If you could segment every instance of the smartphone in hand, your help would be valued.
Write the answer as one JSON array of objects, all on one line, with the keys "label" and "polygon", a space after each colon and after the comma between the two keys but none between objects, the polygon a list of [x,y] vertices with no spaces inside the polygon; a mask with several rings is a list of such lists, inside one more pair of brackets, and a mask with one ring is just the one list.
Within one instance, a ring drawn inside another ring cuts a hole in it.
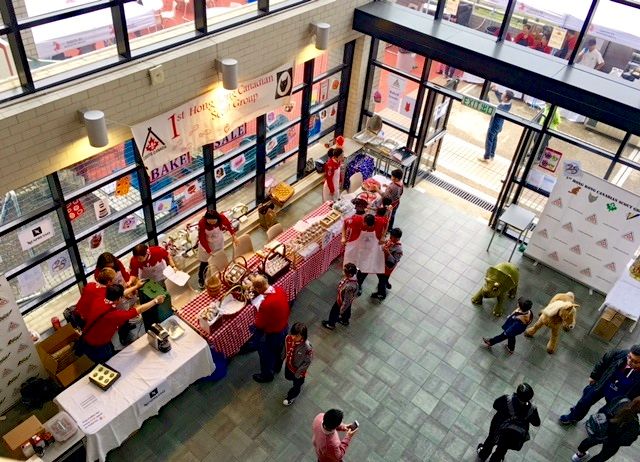
[{"label": "smartphone in hand", "polygon": [[353,420],[355,421],[348,426],[352,431],[356,430],[359,426],[359,422],[357,420]]}]

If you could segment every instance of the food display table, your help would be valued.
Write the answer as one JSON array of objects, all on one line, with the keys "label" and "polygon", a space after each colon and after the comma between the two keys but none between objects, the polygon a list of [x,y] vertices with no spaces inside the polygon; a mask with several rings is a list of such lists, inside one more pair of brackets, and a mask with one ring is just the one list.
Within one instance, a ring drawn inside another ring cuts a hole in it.
[{"label": "food display table", "polygon": [[162,353],[152,348],[148,343],[146,335],[137,340],[108,361],[107,365],[122,375],[109,389],[104,391],[90,382],[87,375],[55,397],[54,402],[77,422],[80,430],[85,433],[86,461],[91,462],[96,460],[105,461],[108,452],[121,445],[128,436],[140,427],[147,418],[157,414],[161,408],[198,379],[212,374],[214,366],[209,347],[203,338],[182,322],[178,321],[186,330],[181,337],[171,341],[172,349],[166,353]]},{"label": "food display table", "polygon": [[622,314],[627,318],[632,320],[633,322],[630,328],[630,332],[633,331],[640,318],[640,305],[638,301],[640,298],[640,281],[633,278],[630,274],[629,269],[634,260],[632,260],[627,265],[616,282],[607,294],[605,300],[598,310],[601,311],[607,308],[611,308]]},{"label": "food display table", "polygon": [[[234,315],[225,316],[215,323],[213,333],[206,332],[201,329],[198,322],[198,313],[214,300],[204,291],[186,305],[178,312],[178,316],[202,335],[209,344],[218,352],[227,357],[235,355],[251,336],[249,327],[254,324],[256,310],[250,304]],[[297,295],[304,287],[327,271],[334,260],[342,253],[341,234],[337,233],[326,242],[322,249],[304,259],[277,280],[274,285],[282,288],[287,294],[290,301],[295,299]],[[304,217],[305,220],[326,215],[331,209],[330,203],[325,203]],[[299,233],[293,228],[289,228],[277,237],[278,242],[286,243],[293,240]],[[259,270],[260,258],[256,255],[249,259],[247,263],[251,270]]]}]

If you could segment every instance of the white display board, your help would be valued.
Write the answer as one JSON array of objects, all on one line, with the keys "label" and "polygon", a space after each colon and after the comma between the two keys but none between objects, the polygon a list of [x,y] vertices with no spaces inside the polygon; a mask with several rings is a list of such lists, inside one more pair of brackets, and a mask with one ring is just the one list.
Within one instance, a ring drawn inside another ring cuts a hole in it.
[{"label": "white display board", "polygon": [[33,342],[20,312],[11,288],[8,282],[4,276],[0,276],[0,414],[20,400],[20,387],[29,377],[44,376],[44,372]]},{"label": "white display board", "polygon": [[565,165],[564,173],[560,173],[526,251],[526,255],[547,265],[600,292],[607,293],[614,284],[640,244],[640,197],[599,178],[578,169],[575,174],[568,173]]}]

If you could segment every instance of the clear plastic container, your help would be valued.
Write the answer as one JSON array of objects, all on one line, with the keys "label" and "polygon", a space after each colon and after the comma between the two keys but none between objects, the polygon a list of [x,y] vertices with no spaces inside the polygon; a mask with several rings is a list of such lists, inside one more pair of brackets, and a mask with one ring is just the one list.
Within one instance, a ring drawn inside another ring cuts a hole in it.
[{"label": "clear plastic container", "polygon": [[75,434],[78,428],[76,423],[66,412],[62,411],[57,414],[45,424],[45,428],[53,435],[55,440],[61,442],[66,440]]}]

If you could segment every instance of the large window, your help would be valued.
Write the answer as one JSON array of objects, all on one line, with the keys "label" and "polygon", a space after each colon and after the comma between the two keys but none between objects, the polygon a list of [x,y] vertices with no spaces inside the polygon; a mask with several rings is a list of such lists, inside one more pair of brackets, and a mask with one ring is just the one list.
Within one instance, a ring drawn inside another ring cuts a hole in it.
[{"label": "large window", "polygon": [[[203,146],[190,147],[188,165],[152,182],[146,173],[132,140],[111,148],[0,197],[0,272],[7,275],[29,327],[41,332],[51,327],[49,320],[77,301],[79,289],[91,276],[98,256],[107,251],[127,259],[136,243],[155,242],[168,247],[178,246],[177,232],[189,224],[194,224],[207,206],[226,212],[242,203],[252,210],[268,193],[268,188],[281,180],[293,184],[304,176],[298,169],[300,155],[306,155],[307,147],[321,137],[333,138],[344,129],[338,125],[340,107],[346,107],[346,94],[340,94],[342,78],[348,74],[355,41],[345,45],[343,63],[333,64],[326,53],[302,66],[314,66],[314,71],[296,87],[292,96],[283,105],[233,130],[225,139]],[[175,258],[186,270],[194,260],[193,252],[184,251],[183,245]],[[303,116],[318,122],[302,127]],[[258,132],[266,135],[260,141],[257,136]]]},{"label": "large window", "polygon": [[[5,35],[0,35],[0,101],[11,98],[21,93],[29,93],[67,80],[71,77],[80,77],[105,68],[194,40],[205,34],[211,34],[230,27],[256,20],[277,11],[309,0],[285,3],[281,0],[269,0],[258,2],[254,0],[118,0],[111,2],[103,0],[2,0],[5,6],[0,9],[0,19]],[[195,21],[197,8],[205,11],[201,22]],[[26,60],[17,58],[15,63],[13,56],[26,56]],[[20,40],[10,40],[19,36]]]}]

